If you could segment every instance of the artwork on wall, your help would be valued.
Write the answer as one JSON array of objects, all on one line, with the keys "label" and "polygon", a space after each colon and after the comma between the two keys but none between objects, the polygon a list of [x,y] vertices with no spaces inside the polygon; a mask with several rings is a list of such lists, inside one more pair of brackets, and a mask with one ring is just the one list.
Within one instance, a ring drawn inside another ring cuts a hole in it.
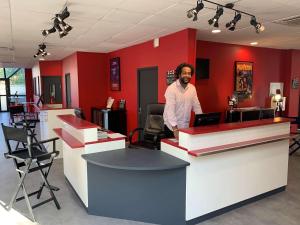
[{"label": "artwork on wall", "polygon": [[166,77],[167,85],[169,85],[173,83],[175,80],[176,82],[176,79],[175,70],[171,70],[167,71]]},{"label": "artwork on wall", "polygon": [[114,91],[119,91],[121,90],[120,75],[120,58],[118,57],[116,58],[114,58],[110,59],[110,82],[111,90]]},{"label": "artwork on wall", "polygon": [[237,94],[239,99],[244,99],[251,98],[252,96],[253,75],[253,64],[252,62],[248,62],[236,61],[235,64],[235,70],[234,89],[235,93]]}]

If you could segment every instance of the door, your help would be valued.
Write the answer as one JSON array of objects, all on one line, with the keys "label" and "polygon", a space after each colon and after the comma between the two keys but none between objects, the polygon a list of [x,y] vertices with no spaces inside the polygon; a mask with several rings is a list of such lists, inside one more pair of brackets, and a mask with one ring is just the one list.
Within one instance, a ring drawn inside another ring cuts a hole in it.
[{"label": "door", "polygon": [[61,81],[61,77],[59,76],[43,76],[42,79],[43,86],[43,90],[44,100],[45,104],[61,104],[62,102],[62,98]]},{"label": "door", "polygon": [[66,106],[67,108],[71,108],[71,90],[70,77],[70,73],[66,74],[65,75],[65,80],[66,96]]},{"label": "door", "polygon": [[9,85],[7,83],[7,79],[0,79],[0,112],[7,111],[8,109],[8,100],[7,95],[9,94],[8,91],[9,91],[8,89]]},{"label": "door", "polygon": [[152,103],[157,103],[158,101],[158,67],[153,67],[149,68],[144,68],[138,69],[138,100],[138,126],[143,128],[145,126],[146,116],[146,108],[147,104]]}]

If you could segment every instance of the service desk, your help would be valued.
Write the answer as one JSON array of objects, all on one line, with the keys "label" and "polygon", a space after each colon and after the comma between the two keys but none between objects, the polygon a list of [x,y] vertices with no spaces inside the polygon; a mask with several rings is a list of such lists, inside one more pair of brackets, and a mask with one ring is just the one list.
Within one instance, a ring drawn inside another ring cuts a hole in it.
[{"label": "service desk", "polygon": [[168,139],[162,140],[161,147],[162,151],[190,163],[186,171],[186,218],[187,224],[194,224],[240,206],[247,203],[280,191],[284,190],[287,184],[288,164],[289,135],[290,131],[290,120],[282,118],[260,120],[237,123],[232,123],[184,129],[180,129],[178,142]]},{"label": "service desk", "polygon": [[157,224],[172,225],[185,225],[185,219],[186,169],[189,163],[169,155],[164,152],[144,149],[122,149],[115,151],[109,151],[83,155],[81,156],[88,162],[88,190],[89,200],[88,212],[95,215],[148,222]]},{"label": "service desk", "polygon": [[97,134],[97,130],[98,126],[87,121],[76,117],[73,115],[58,115],[57,117],[60,122],[59,128],[54,129],[54,131],[62,140],[63,162],[63,166],[64,174],[66,178],[82,202],[85,207],[88,208],[88,185],[87,164],[85,160],[81,157],[83,154],[87,154],[106,151],[120,149],[125,148],[125,139],[123,135],[118,134],[110,132],[107,138],[103,138],[99,139]]}]

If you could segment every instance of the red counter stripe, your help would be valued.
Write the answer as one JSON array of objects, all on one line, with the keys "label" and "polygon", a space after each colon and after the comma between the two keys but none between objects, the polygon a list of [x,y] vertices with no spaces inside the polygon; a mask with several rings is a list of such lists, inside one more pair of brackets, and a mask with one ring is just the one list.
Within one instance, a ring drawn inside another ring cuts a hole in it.
[{"label": "red counter stripe", "polygon": [[61,128],[56,128],[54,129],[53,129],[56,134],[65,142],[72,148],[80,148],[84,147],[84,144],[82,143],[77,139],[70,134],[66,131]]},{"label": "red counter stripe", "polygon": [[81,129],[96,128],[99,126],[95,124],[94,124],[82,119],[78,118],[73,115],[69,114],[65,115],[58,115],[57,117],[71,126],[77,129]]}]

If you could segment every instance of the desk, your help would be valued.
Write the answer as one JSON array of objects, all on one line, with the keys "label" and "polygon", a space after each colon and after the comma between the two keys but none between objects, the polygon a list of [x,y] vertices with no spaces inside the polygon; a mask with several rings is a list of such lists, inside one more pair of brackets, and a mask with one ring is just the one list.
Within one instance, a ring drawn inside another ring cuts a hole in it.
[{"label": "desk", "polygon": [[186,169],[189,163],[160,151],[156,151],[144,149],[125,149],[102,152],[91,154],[81,156],[87,161],[88,175],[88,199],[89,203],[88,210],[89,214],[147,222],[166,225],[185,225],[185,219]]},{"label": "desk", "polygon": [[168,139],[162,140],[161,146],[161,150],[180,159],[190,163],[190,165],[187,169],[186,185],[187,189],[186,200],[186,218],[187,224],[195,224],[261,198],[284,190],[287,183],[289,142],[290,124],[291,119],[279,118],[267,119],[237,123],[228,123],[208,126],[183,129],[179,129],[179,142],[174,142]]}]

